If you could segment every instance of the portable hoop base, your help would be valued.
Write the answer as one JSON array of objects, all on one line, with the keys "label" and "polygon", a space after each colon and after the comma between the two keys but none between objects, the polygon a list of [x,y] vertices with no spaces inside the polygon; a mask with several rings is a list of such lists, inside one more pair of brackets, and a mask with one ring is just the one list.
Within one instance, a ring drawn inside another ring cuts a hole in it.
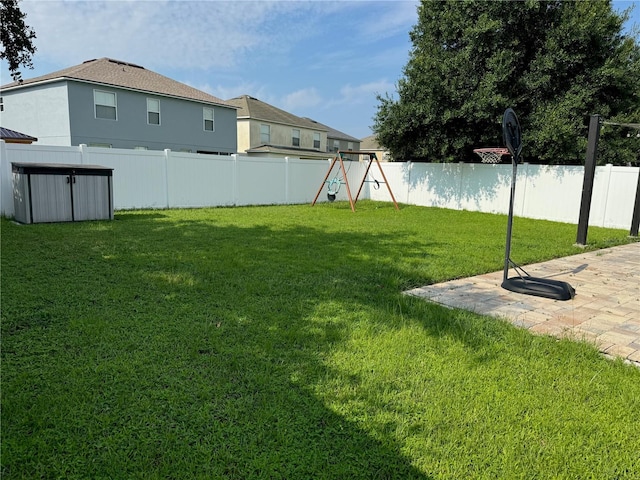
[{"label": "portable hoop base", "polygon": [[[517,165],[520,161],[520,155],[522,147],[521,134],[521,128],[517,117],[513,109],[509,108],[504,112],[502,125],[503,133],[503,139],[511,156],[513,170],[512,174],[505,254],[502,288],[513,292],[559,300],[569,300],[575,297],[575,289],[566,282],[548,279],[531,277],[520,267],[511,260],[511,242],[514,204],[517,170]],[[501,149],[493,148],[489,149],[479,149],[473,150],[482,157],[482,153],[491,152],[502,155]],[[507,278],[510,267],[514,268],[519,277]]]},{"label": "portable hoop base", "polygon": [[514,277],[506,279],[502,282],[501,287],[512,292],[548,298],[558,300],[569,300],[575,297],[575,289],[569,284],[562,281],[527,276],[525,277]]}]

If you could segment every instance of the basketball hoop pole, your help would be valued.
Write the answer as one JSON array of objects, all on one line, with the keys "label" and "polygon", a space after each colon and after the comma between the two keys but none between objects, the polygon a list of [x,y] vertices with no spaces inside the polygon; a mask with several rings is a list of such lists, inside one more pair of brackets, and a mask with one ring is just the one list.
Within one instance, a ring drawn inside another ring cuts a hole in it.
[{"label": "basketball hoop pole", "polygon": [[510,255],[511,249],[511,243],[513,219],[513,214],[516,182],[517,170],[517,166],[519,159],[519,155],[517,154],[512,157],[512,175],[510,195],[510,200],[508,216],[508,220],[506,238],[506,246],[503,279],[503,284],[508,278],[508,272],[512,263]]},{"label": "basketball hoop pole", "polygon": [[[503,138],[511,155],[513,165],[507,232],[503,281],[500,287],[513,292],[544,297],[557,300],[568,300],[573,298],[575,294],[574,288],[565,282],[547,278],[536,278],[529,275],[526,271],[511,260],[511,244],[515,190],[517,171],[517,165],[520,160],[522,145],[520,124],[514,111],[509,107],[505,112],[503,118]],[[512,265],[518,277],[508,278],[508,272]]]}]

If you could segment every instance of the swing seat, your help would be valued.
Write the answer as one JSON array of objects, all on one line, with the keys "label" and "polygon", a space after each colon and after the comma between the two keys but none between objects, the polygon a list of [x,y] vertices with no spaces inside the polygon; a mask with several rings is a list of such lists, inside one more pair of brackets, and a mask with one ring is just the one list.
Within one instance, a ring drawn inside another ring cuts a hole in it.
[{"label": "swing seat", "polygon": [[335,201],[336,197],[337,196],[333,193],[329,192],[327,194],[328,201],[331,202]]}]

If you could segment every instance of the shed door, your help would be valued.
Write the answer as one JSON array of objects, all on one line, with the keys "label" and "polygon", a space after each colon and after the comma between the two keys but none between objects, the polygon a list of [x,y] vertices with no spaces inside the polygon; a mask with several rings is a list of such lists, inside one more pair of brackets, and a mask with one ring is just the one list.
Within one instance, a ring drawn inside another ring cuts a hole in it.
[{"label": "shed door", "polygon": [[109,180],[109,176],[85,175],[74,175],[73,180],[73,193],[74,221],[111,219]]},{"label": "shed door", "polygon": [[71,198],[70,175],[30,174],[30,183],[32,218],[32,223],[46,222],[73,221]]}]

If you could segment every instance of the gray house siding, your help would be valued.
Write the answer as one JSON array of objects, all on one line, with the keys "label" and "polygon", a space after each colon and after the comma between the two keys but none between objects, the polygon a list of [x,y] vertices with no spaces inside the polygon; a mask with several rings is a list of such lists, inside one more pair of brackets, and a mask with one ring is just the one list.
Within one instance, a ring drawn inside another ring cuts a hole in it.
[{"label": "gray house siding", "polygon": [[[338,150],[345,152],[349,150],[349,143],[351,143],[351,150],[357,151],[360,147],[360,141],[350,141],[333,138],[328,136],[327,143],[327,152],[335,152]],[[338,141],[338,148],[334,148],[334,141]]]},{"label": "gray house siding", "polygon": [[[150,150],[158,150],[169,149],[177,151],[184,150],[231,154],[237,152],[236,115],[235,109],[147,93],[80,82],[68,82],[69,112],[72,145],[87,144],[106,144],[116,148],[129,148],[144,147]],[[94,104],[94,90],[116,93],[117,120],[96,118]],[[147,98],[160,101],[160,125],[149,125],[147,118]],[[203,124],[203,108],[214,108],[214,131],[205,131]]]}]

